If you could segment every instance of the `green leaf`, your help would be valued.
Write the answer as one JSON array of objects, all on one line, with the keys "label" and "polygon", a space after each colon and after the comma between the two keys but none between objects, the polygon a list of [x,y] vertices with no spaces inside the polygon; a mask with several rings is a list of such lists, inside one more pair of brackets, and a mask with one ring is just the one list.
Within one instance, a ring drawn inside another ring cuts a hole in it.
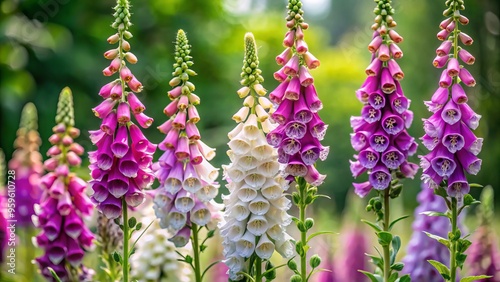
[{"label": "green leaf", "polygon": [[457,253],[455,257],[456,259],[456,263],[458,267],[463,268],[463,265],[467,257],[467,255],[462,253]]},{"label": "green leaf", "polygon": [[383,269],[383,259],[381,257],[373,256],[375,255],[366,254],[367,256],[371,258],[373,264],[381,269]]},{"label": "green leaf", "polygon": [[392,240],[392,249],[393,249],[391,253],[391,259],[390,263],[393,264],[394,264],[396,256],[400,248],[401,244],[401,240],[399,236],[394,236]]},{"label": "green leaf", "polygon": [[369,272],[361,270],[357,270],[367,276],[369,279],[370,277],[371,282],[383,282],[383,278],[379,275],[373,274]]},{"label": "green leaf", "polygon": [[478,275],[480,276],[472,276],[464,277],[459,281],[462,282],[470,282],[478,280],[483,279],[491,278],[493,276],[482,275]]},{"label": "green leaf", "polygon": [[464,253],[470,246],[472,244],[471,241],[464,239],[459,239],[457,243],[457,251],[460,253]]},{"label": "green leaf", "polygon": [[378,232],[382,231],[382,229],[376,224],[372,222],[362,219],[361,221],[365,223],[370,226]]},{"label": "green leaf", "polygon": [[396,272],[395,272],[391,274],[388,280],[388,282],[394,282],[396,281],[398,277],[398,273]]},{"label": "green leaf", "polygon": [[396,263],[395,263],[390,266],[390,268],[397,271],[401,271],[404,267],[404,263],[400,262]]},{"label": "green leaf", "polygon": [[128,225],[130,228],[134,228],[136,226],[137,222],[136,218],[134,217],[132,217],[128,219]]},{"label": "green leaf", "polygon": [[377,233],[378,241],[382,246],[388,246],[392,241],[393,237],[391,233],[390,232],[382,231]]},{"label": "green leaf", "polygon": [[49,272],[50,272],[54,279],[58,282],[62,282],[61,280],[56,273],[51,267],[48,267]]},{"label": "green leaf", "polygon": [[442,237],[435,235],[432,234],[425,231],[423,231],[427,236],[433,239],[434,239],[449,248],[450,248],[450,241]]},{"label": "green leaf", "polygon": [[307,243],[312,239],[317,236],[321,235],[326,234],[336,235],[337,233],[329,231],[321,231],[313,233],[307,238],[306,243]]},{"label": "green leaf", "polygon": [[419,213],[422,215],[433,216],[440,216],[450,218],[450,215],[447,213],[431,211],[427,211]]},{"label": "green leaf", "polygon": [[392,228],[395,224],[401,220],[405,219],[409,217],[409,215],[405,215],[405,216],[400,217],[392,221],[389,225],[389,230],[392,230]]},{"label": "green leaf", "polygon": [[409,274],[407,274],[403,276],[396,280],[396,282],[411,282],[411,278]]},{"label": "green leaf", "polygon": [[470,188],[483,188],[484,186],[480,184],[476,183],[469,183]]},{"label": "green leaf", "polygon": [[445,280],[448,280],[450,277],[451,272],[449,268],[441,262],[433,260],[427,260],[430,264],[434,266],[436,269],[442,276]]}]

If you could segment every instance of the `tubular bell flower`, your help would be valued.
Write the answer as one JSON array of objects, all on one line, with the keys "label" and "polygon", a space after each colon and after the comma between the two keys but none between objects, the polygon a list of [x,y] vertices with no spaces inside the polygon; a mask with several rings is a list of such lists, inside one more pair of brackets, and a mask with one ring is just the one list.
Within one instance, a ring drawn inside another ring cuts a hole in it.
[{"label": "tubular bell flower", "polygon": [[266,91],[261,84],[264,80],[258,67],[257,47],[252,33],[246,33],[245,38],[245,55],[241,82],[243,86],[238,92],[239,96],[245,99],[242,108],[232,117],[238,124],[228,135],[230,140],[228,144],[230,149],[227,153],[231,161],[229,165],[223,166],[224,174],[230,194],[223,196],[225,206],[224,219],[220,226],[223,242],[225,262],[228,267],[229,278],[233,280],[239,280],[244,277],[239,272],[249,273],[253,265],[249,265],[251,255],[259,258],[258,263],[262,260],[269,260],[276,249],[283,257],[287,258],[293,255],[292,245],[289,240],[290,236],[285,231],[286,226],[290,224],[292,218],[286,213],[292,204],[283,194],[288,188],[288,182],[279,174],[278,151],[267,144],[265,133],[269,133],[274,127],[269,120],[269,111],[272,105],[269,100],[265,97]]},{"label": "tubular bell flower", "polygon": [[318,113],[322,108],[322,103],[318,97],[314,84],[314,80],[309,71],[318,67],[321,63],[309,51],[302,32],[308,28],[308,24],[304,22],[301,1],[289,1],[289,14],[287,25],[289,29],[285,36],[283,44],[286,49],[276,57],[277,64],[284,67],[273,75],[280,83],[278,87],[269,94],[269,99],[278,108],[270,114],[271,119],[279,125],[267,135],[268,144],[278,149],[279,162],[285,165],[285,173],[290,177],[304,177],[308,183],[314,186],[318,186],[322,184],[326,176],[319,173],[313,164],[319,159],[325,161],[330,148],[323,146],[320,142],[324,137],[328,126],[322,121]]},{"label": "tubular bell flower", "polygon": [[[70,172],[71,167],[79,166],[81,162],[79,155],[84,153],[83,147],[73,140],[79,136],[80,132],[74,125],[73,102],[71,90],[67,87],[62,90],[59,100],[56,119],[56,125],[53,129],[54,134],[48,139],[53,146],[48,150],[49,159],[45,162],[48,173],[41,178],[41,187],[43,191],[40,205],[36,205],[36,215],[33,220],[35,226],[42,230],[40,234],[35,237],[34,244],[44,250],[44,255],[36,259],[42,273],[49,281],[55,281],[46,267],[52,267],[62,281],[91,281],[88,271],[81,263],[86,251],[92,247],[94,236],[85,224],[84,219],[92,214],[92,204],[85,192],[87,184],[74,173]],[[81,275],[86,276],[86,280],[80,280]]]},{"label": "tubular bell flower", "polygon": [[135,77],[125,63],[135,64],[137,60],[136,56],[130,52],[130,45],[126,39],[130,39],[132,35],[128,30],[131,24],[129,19],[130,15],[128,2],[119,0],[115,10],[115,21],[111,26],[119,31],[108,38],[110,44],[118,43],[118,47],[104,53],[105,58],[111,60],[110,65],[102,71],[105,76],[110,76],[117,73],[119,77],[101,88],[98,94],[105,100],[93,109],[94,114],[103,121],[99,130],[90,131],[91,142],[97,146],[97,150],[89,153],[93,192],[92,199],[96,206],[107,218],[112,219],[120,217],[123,208],[129,207],[136,207],[142,203],[144,199],[143,189],[151,185],[154,179],[152,168],[152,158],[157,146],[148,141],[137,125],[132,122],[131,115],[133,115],[138,124],[144,128],[149,127],[154,120],[144,114],[145,107],[133,92],[138,93],[142,91],[142,85]]},{"label": "tubular bell flower", "polygon": [[208,162],[215,156],[215,150],[209,147],[201,140],[201,136],[196,124],[200,119],[196,107],[200,102],[200,98],[192,92],[196,89],[194,84],[188,81],[190,77],[197,74],[189,68],[193,65],[190,54],[190,46],[184,30],[178,30],[175,48],[174,78],[170,81],[170,85],[174,88],[167,93],[171,101],[165,108],[164,113],[170,118],[157,128],[167,136],[159,145],[159,149],[164,152],[155,166],[155,172],[161,186],[156,189],[154,210],[160,221],[160,227],[167,228],[174,237],[170,239],[179,247],[187,244],[190,236],[189,228],[195,225],[200,226],[207,226],[217,215],[220,209],[213,200],[218,193],[219,186],[216,181],[219,171]]},{"label": "tubular bell flower", "polygon": [[[351,162],[351,171],[355,178],[367,170],[369,181],[364,183],[354,183],[355,191],[358,196],[365,197],[372,189],[383,190],[388,188],[393,177],[393,172],[397,172],[401,177],[413,178],[417,170],[417,165],[408,162],[407,158],[416,152],[417,144],[407,131],[411,124],[414,114],[409,110],[410,100],[406,98],[399,82],[403,78],[404,74],[396,61],[403,55],[397,44],[404,39],[393,29],[397,24],[390,16],[393,12],[389,11],[389,15],[382,16],[378,14],[372,27],[374,31],[372,41],[367,48],[372,54],[372,61],[366,69],[367,78],[361,87],[356,92],[356,96],[364,104],[360,117],[351,117],[351,126],[353,130],[351,137],[351,145],[358,153]],[[375,9],[380,13],[381,5],[388,1],[376,1],[380,6]]]},{"label": "tubular bell flower", "polygon": [[31,218],[34,213],[33,205],[39,203],[41,195],[41,191],[39,187],[41,174],[43,173],[42,157],[39,151],[39,147],[42,143],[38,131],[38,125],[37,110],[34,104],[28,102],[23,109],[21,115],[20,127],[17,132],[17,137],[14,144],[15,150],[12,157],[8,165],[9,169],[15,171],[15,180],[16,188],[15,199],[16,207],[15,218],[17,226],[28,227],[32,226]]}]

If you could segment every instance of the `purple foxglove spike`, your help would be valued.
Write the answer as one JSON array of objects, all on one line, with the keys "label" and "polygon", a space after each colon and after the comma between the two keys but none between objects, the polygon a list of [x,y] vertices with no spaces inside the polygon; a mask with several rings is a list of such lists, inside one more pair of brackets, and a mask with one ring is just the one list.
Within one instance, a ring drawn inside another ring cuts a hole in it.
[{"label": "purple foxglove spike", "polygon": [[284,164],[288,163],[290,158],[290,155],[284,152],[283,148],[278,148],[278,162]]},{"label": "purple foxglove spike", "polygon": [[281,54],[277,56],[275,60],[278,65],[282,65],[282,66],[288,62],[292,55],[291,48],[286,48]]},{"label": "purple foxglove spike", "polygon": [[444,177],[448,177],[453,174],[457,166],[457,164],[452,153],[449,152],[447,148],[442,145],[439,145],[434,152],[435,152],[435,156],[431,160],[430,162],[433,169],[439,176]]},{"label": "purple foxglove spike", "polygon": [[460,121],[461,117],[461,112],[458,106],[453,100],[449,100],[447,104],[444,107],[441,113],[441,118],[447,123],[451,125],[452,125]]},{"label": "purple foxglove spike", "polygon": [[447,72],[448,76],[453,77],[457,76],[459,74],[460,70],[460,66],[458,60],[455,58],[450,58],[449,63],[448,61]]},{"label": "purple foxglove spike", "polygon": [[381,45],[383,41],[381,36],[375,36],[369,44],[368,46],[368,50],[372,53],[374,53],[378,50]]},{"label": "purple foxglove spike", "polygon": [[287,80],[279,84],[277,88],[269,94],[269,98],[272,102],[276,104],[280,104],[282,101],[286,90],[289,84],[290,80]]},{"label": "purple foxglove spike", "polygon": [[290,100],[295,100],[293,101],[299,100],[300,95],[301,91],[301,87],[299,78],[295,76],[295,77],[292,78],[285,92],[284,98]]},{"label": "purple foxglove spike", "polygon": [[449,58],[447,54],[446,56],[436,56],[433,61],[433,66],[437,68],[441,68],[445,66],[448,61]]},{"label": "purple foxglove spike", "polygon": [[65,192],[65,188],[63,180],[60,177],[56,179],[53,184],[49,189],[49,194],[53,197],[57,199],[59,199]]},{"label": "purple foxglove spike", "polygon": [[303,57],[307,66],[310,70],[314,69],[320,66],[320,62],[314,55],[309,52],[305,52],[307,53],[303,54]]},{"label": "purple foxglove spike", "polygon": [[448,101],[449,93],[449,89],[447,88],[439,87],[434,93],[431,99],[432,101],[433,102],[437,104],[443,105]]},{"label": "purple foxglove spike", "polygon": [[465,68],[461,68],[459,73],[459,77],[462,82],[466,85],[470,87],[474,87],[476,83],[475,79],[473,77],[469,71]]},{"label": "purple foxglove spike", "polygon": [[295,31],[293,30],[289,30],[286,34],[283,42],[283,46],[286,47],[292,47],[294,44],[295,35]]},{"label": "purple foxglove spike", "polygon": [[116,101],[114,101],[111,99],[106,99],[97,106],[92,109],[96,117],[103,119],[104,118],[111,112],[114,107],[116,103]]},{"label": "purple foxglove spike", "polygon": [[194,207],[195,203],[193,194],[183,189],[182,189],[176,194],[176,198],[174,202],[175,206],[175,207],[178,211],[182,213],[186,213],[190,212],[193,207]]},{"label": "purple foxglove spike", "polygon": [[389,96],[389,98],[390,104],[392,109],[397,112],[397,113],[402,114],[409,108],[409,100],[404,96],[400,96],[396,94],[393,94]]},{"label": "purple foxglove spike", "polygon": [[328,127],[321,119],[317,113],[313,113],[313,119],[308,123],[309,132],[311,135],[319,140],[323,140],[326,133],[326,131]]},{"label": "purple foxglove spike", "polygon": [[436,54],[441,57],[446,56],[448,55],[451,49],[452,45],[452,41],[448,40],[446,40],[441,43],[441,44],[436,50]]},{"label": "purple foxglove spike", "polygon": [[400,172],[407,178],[411,178],[412,180],[418,171],[419,167],[417,164],[411,163],[405,161],[405,162],[402,163],[400,167]]},{"label": "purple foxglove spike", "polygon": [[136,114],[142,113],[145,109],[145,107],[142,102],[138,99],[136,95],[132,93],[128,93],[127,98],[127,100],[133,113]]},{"label": "purple foxglove spike", "polygon": [[382,91],[386,94],[390,94],[394,92],[396,90],[396,86],[394,81],[388,68],[383,68],[381,72],[380,81]]},{"label": "purple foxglove spike", "polygon": [[202,188],[202,184],[200,179],[199,178],[198,174],[191,163],[189,161],[186,165],[186,167],[182,184],[182,186],[186,191],[191,193],[195,193]]},{"label": "purple foxglove spike", "polygon": [[359,151],[364,149],[369,145],[367,141],[367,140],[371,135],[372,134],[366,131],[357,131],[359,132],[352,133],[350,134],[351,138],[351,144],[354,149],[354,150]]},{"label": "purple foxglove spike", "polygon": [[445,29],[441,30],[441,31],[437,33],[437,36],[438,40],[444,41],[448,37],[449,33],[446,29]]},{"label": "purple foxglove spike", "polygon": [[278,147],[282,148],[283,152],[289,155],[291,155],[295,154],[299,152],[301,148],[301,144],[298,140],[291,138],[285,138]]},{"label": "purple foxglove spike", "polygon": [[164,149],[168,148],[172,149],[177,147],[177,145],[179,137],[179,131],[176,129],[172,129],[174,130],[169,131],[165,138],[160,145],[160,149],[164,150]]},{"label": "purple foxglove spike", "polygon": [[456,197],[460,200],[466,193],[467,195],[470,191],[470,187],[464,173],[464,171],[460,164],[456,166],[458,167],[457,168],[453,174],[449,176],[448,181],[448,185],[447,192],[450,197]]},{"label": "purple foxglove spike", "polygon": [[464,138],[464,147],[468,150],[475,155],[479,154],[482,148],[483,140],[483,138],[477,138],[469,128],[463,122],[461,123],[460,124],[460,131]]},{"label": "purple foxglove spike", "polygon": [[101,202],[98,206],[98,207],[102,212],[106,218],[110,219],[114,219],[120,217],[122,212],[122,200],[111,195],[107,197],[105,201]]},{"label": "purple foxglove spike", "polygon": [[371,172],[368,177],[369,177],[369,181],[373,186],[374,189],[381,190],[385,189],[389,186],[391,179],[391,175],[388,169],[383,165],[379,164],[372,169]]},{"label": "purple foxglove spike", "polygon": [[123,174],[118,168],[114,168],[110,171],[108,179],[108,187],[107,187],[110,194],[117,198],[119,198],[125,194],[127,192],[129,184],[129,179],[125,176]]},{"label": "purple foxglove spike", "polygon": [[180,95],[179,101],[177,106],[179,110],[182,110],[180,111],[187,109],[187,108],[189,104],[189,99],[186,95],[182,95],[181,97]]},{"label": "purple foxglove spike", "polygon": [[173,121],[172,119],[168,119],[168,120],[164,122],[164,123],[157,127],[160,132],[164,134],[167,134],[173,127],[172,125]]},{"label": "purple foxglove spike", "polygon": [[359,152],[359,154],[358,159],[362,166],[368,169],[371,169],[375,167],[379,160],[379,153],[377,152],[371,148],[368,148],[364,150]]},{"label": "purple foxglove spike", "polygon": [[297,39],[296,42],[296,50],[298,54],[306,54],[304,53],[308,52],[308,46],[306,42],[302,39]]},{"label": "purple foxglove spike", "polygon": [[135,114],[134,116],[136,120],[142,128],[149,128],[152,124],[154,119],[148,116],[143,113],[138,113],[140,114]]},{"label": "purple foxglove spike", "polygon": [[182,161],[188,158],[189,158],[189,140],[186,136],[182,136],[178,138],[177,146],[175,149],[175,155],[178,161]]},{"label": "purple foxglove spike", "polygon": [[111,145],[111,152],[112,150],[114,156],[118,158],[122,158],[129,150],[128,139],[128,133],[127,126],[125,125],[120,125],[118,128],[115,138],[114,142]]},{"label": "purple foxglove spike", "polygon": [[285,64],[284,68],[284,72],[285,74],[293,77],[297,76],[299,69],[299,58],[297,55],[293,55],[291,59]]},{"label": "purple foxglove spike", "polygon": [[323,108],[323,105],[317,94],[315,87],[312,84],[306,87],[305,88],[304,94],[306,102],[306,103],[311,112],[315,113]]},{"label": "purple foxglove spike", "polygon": [[388,167],[386,168],[393,169],[397,169],[405,160],[406,159],[403,153],[401,152],[396,148],[392,146],[391,146],[382,154],[381,159],[382,163]]},{"label": "purple foxglove spike", "polygon": [[183,163],[177,161],[173,166],[171,171],[169,177],[165,180],[164,187],[166,191],[172,194],[175,194],[181,190],[182,186],[182,182],[184,178],[183,167]]},{"label": "purple foxglove spike", "polygon": [[306,165],[303,162],[299,154],[294,154],[296,155],[291,156],[289,161],[286,167],[285,168],[285,173],[294,176],[304,177],[307,173],[308,170]]},{"label": "purple foxglove spike", "polygon": [[125,200],[127,204],[128,205],[132,207],[136,207],[143,203],[145,199],[145,195],[143,191],[136,185],[134,181],[130,181],[130,187],[128,191],[125,196]]},{"label": "purple foxglove spike", "polygon": [[304,123],[297,121],[289,121],[285,126],[285,131],[286,136],[291,138],[300,139],[304,137],[306,135],[307,131],[307,125]]},{"label": "purple foxglove spike", "polygon": [[415,142],[413,137],[410,136],[407,131],[402,131],[393,139],[394,145],[401,151],[408,151],[413,143]]},{"label": "purple foxglove spike", "polygon": [[378,54],[378,59],[384,62],[389,60],[390,58],[390,53],[389,46],[385,44],[383,44],[379,47]]},{"label": "purple foxglove spike", "polygon": [[105,185],[107,184],[107,177],[106,177],[103,182],[96,182],[92,183],[92,189],[94,192],[92,196],[92,200],[93,198],[96,202],[100,203],[104,201],[109,197],[109,193]]},{"label": "purple foxglove spike", "polygon": [[444,69],[441,74],[439,82],[439,86],[443,88],[447,88],[451,86],[452,82],[452,78],[448,75],[448,70],[446,69]]},{"label": "purple foxglove spike", "polygon": [[378,131],[372,134],[369,138],[369,143],[371,148],[378,152],[384,152],[387,148],[388,147],[390,142],[389,137],[385,131],[379,129]]},{"label": "purple foxglove spike", "polygon": [[193,123],[197,123],[200,119],[199,115],[195,106],[191,105],[188,108],[188,121]]},{"label": "purple foxglove spike", "polygon": [[112,88],[110,92],[110,98],[114,100],[120,100],[123,94],[123,89],[120,83],[116,83]]},{"label": "purple foxglove spike", "polygon": [[285,67],[283,67],[281,68],[273,74],[274,79],[280,82],[281,82],[285,81],[288,77],[288,75],[284,73]]},{"label": "purple foxglove spike", "polygon": [[46,252],[50,261],[54,264],[57,265],[63,261],[66,255],[67,251],[67,246],[66,244],[67,238],[65,235],[61,234],[57,241],[52,242],[52,243],[46,250]]},{"label": "purple foxglove spike", "polygon": [[168,116],[173,116],[178,110],[178,105],[179,99],[177,98],[172,101],[164,108],[163,113]]},{"label": "purple foxglove spike", "polygon": [[464,104],[468,102],[468,98],[464,90],[460,84],[453,84],[452,89],[451,87],[452,100],[457,104]]},{"label": "purple foxglove spike", "polygon": [[83,229],[83,225],[84,225],[82,220],[74,210],[70,210],[69,216],[65,217],[64,226],[64,230],[65,234],[71,238],[76,239],[79,237]]},{"label": "purple foxglove spike", "polygon": [[57,205],[57,209],[60,215],[62,216],[66,216],[71,212],[72,204],[71,196],[67,191],[63,193],[63,194],[59,199]]},{"label": "purple foxglove spike", "polygon": [[461,134],[460,129],[460,124],[462,123],[456,123],[453,125],[446,125],[444,132],[443,138],[442,139],[442,143],[450,152],[451,153],[455,153],[463,148],[465,143],[464,138]]},{"label": "purple foxglove spike", "polygon": [[190,163],[197,165],[201,163],[203,159],[203,157],[197,145],[198,144],[192,143],[189,146],[190,159]]},{"label": "purple foxglove spike", "polygon": [[[399,46],[393,43],[391,43],[389,47],[391,53],[394,59],[398,59],[403,57],[403,53]],[[393,31],[392,29],[391,31]]]},{"label": "purple foxglove spike", "polygon": [[101,87],[100,92],[99,90],[99,95],[104,99],[105,99],[109,98],[111,94],[111,89],[118,83],[115,81],[113,81]]},{"label": "purple foxglove spike", "polygon": [[363,198],[371,191],[373,187],[369,181],[365,181],[367,182],[359,183],[351,183],[353,184],[355,193],[360,197]]},{"label": "purple foxglove spike", "polygon": [[68,245],[66,257],[67,261],[74,267],[78,267],[81,263],[85,253],[84,252],[81,248],[77,241],[75,239],[69,238],[68,241]]},{"label": "purple foxglove spike", "polygon": [[129,105],[125,102],[123,102],[119,104],[117,108],[117,120],[121,125],[128,123],[130,120],[130,110]]},{"label": "purple foxglove spike", "polygon": [[479,125],[479,121],[481,117],[481,115],[476,114],[470,107],[468,104],[460,104],[459,106],[462,117],[462,121],[470,128],[473,130],[477,129]]},{"label": "purple foxglove spike", "polygon": [[402,118],[394,114],[389,111],[386,111],[383,116],[381,122],[382,127],[387,133],[391,135],[395,135],[403,130],[405,126],[404,122]]},{"label": "purple foxglove spike", "polygon": [[369,123],[373,123],[378,121],[380,120],[382,115],[381,110],[378,110],[369,105],[365,105],[363,108],[361,113],[364,120]]},{"label": "purple foxglove spike", "polygon": [[300,84],[304,87],[306,87],[313,84],[314,83],[314,79],[311,75],[306,67],[301,65],[299,68],[299,76]]},{"label": "purple foxglove spike", "polygon": [[481,168],[482,160],[478,158],[472,153],[466,150],[460,150],[456,155],[460,163],[468,174],[477,175]]},{"label": "purple foxglove spike", "polygon": [[404,74],[397,62],[393,59],[392,59],[388,61],[388,68],[391,75],[395,80],[401,80],[404,78]]},{"label": "purple foxglove spike", "polygon": [[441,138],[445,124],[445,122],[442,118],[441,115],[443,111],[442,112],[442,109],[433,114],[429,119],[423,119],[424,123],[424,129],[425,133],[431,137],[436,137]]},{"label": "purple foxglove spike", "polygon": [[368,102],[374,109],[379,110],[383,108],[385,106],[386,102],[385,95],[381,93],[381,92],[379,89],[378,91],[370,93],[368,98]]},{"label": "purple foxglove spike", "polygon": [[462,32],[459,33],[459,38],[464,45],[472,45],[473,41],[473,39],[468,35]]},{"label": "purple foxglove spike", "polygon": [[182,94],[182,86],[178,86],[172,89],[173,90],[168,91],[168,94],[169,98],[173,100],[174,99],[178,97]]},{"label": "purple foxglove spike", "polygon": [[469,65],[470,65],[474,64],[475,60],[474,56],[473,56],[466,50],[462,48],[462,49],[459,50],[458,54],[460,59],[465,63]]},{"label": "purple foxglove spike", "polygon": [[307,145],[301,148],[301,158],[305,165],[310,166],[312,165],[319,159],[321,151],[322,148],[316,145],[317,144],[305,143],[304,141],[304,144],[308,144]]},{"label": "purple foxglove spike", "polygon": [[271,118],[277,123],[281,125],[284,125],[291,115],[292,115],[294,103],[290,100],[289,99],[285,99],[279,106],[276,111],[272,113]]},{"label": "purple foxglove spike", "polygon": [[[139,169],[139,168],[138,164],[134,158],[132,150],[130,148],[125,155],[118,161],[118,171],[126,177],[131,178],[133,178],[137,177],[137,173]],[[111,177],[110,178],[110,180],[114,180]]]},{"label": "purple foxglove spike", "polygon": [[268,143],[272,146],[277,148],[282,141],[284,136],[284,127],[277,127],[277,128],[267,134],[266,138]]},{"label": "purple foxglove spike", "polygon": [[305,180],[309,183],[314,186],[319,186],[323,183],[326,176],[319,173],[315,167],[316,166],[310,165],[306,168],[308,168],[307,174],[304,177]]},{"label": "purple foxglove spike", "polygon": [[354,178],[358,177],[360,175],[366,171],[367,169],[361,165],[362,164],[358,161],[354,161],[356,162],[350,160],[350,169]]},{"label": "purple foxglove spike", "polygon": [[61,230],[62,217],[57,213],[53,213],[50,217],[46,224],[44,224],[43,229],[45,235],[50,241],[54,241],[59,235]]}]

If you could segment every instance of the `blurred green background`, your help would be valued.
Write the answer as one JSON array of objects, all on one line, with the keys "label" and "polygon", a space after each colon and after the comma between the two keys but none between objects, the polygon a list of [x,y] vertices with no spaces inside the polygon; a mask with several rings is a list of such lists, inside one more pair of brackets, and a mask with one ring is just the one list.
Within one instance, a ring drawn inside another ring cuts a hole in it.
[{"label": "blurred green background", "polygon": [[[176,31],[181,28],[186,31],[191,44],[195,64],[193,68],[199,75],[191,80],[195,85],[202,102],[198,109],[202,118],[200,128],[204,142],[217,148],[218,155],[212,163],[218,167],[229,162],[226,152],[227,134],[235,125],[230,116],[238,110],[242,102],[235,93],[238,88],[243,56],[243,36],[246,31],[253,32],[257,40],[261,68],[265,79],[264,86],[270,91],[279,84],[273,78],[273,72],[279,69],[273,58],[283,50],[282,41],[285,31],[285,0],[161,0],[133,1],[131,49],[140,61],[130,69],[144,85],[144,91],[138,95],[147,107],[146,113],[155,119],[154,126],[144,131],[152,142],[158,143],[164,138],[155,128],[167,118],[161,112],[169,101],[167,93],[171,76]],[[102,101],[98,94],[100,87],[111,80],[100,73],[110,63],[101,55],[110,48],[105,39],[115,31],[111,27],[113,1],[39,0],[2,0],[0,4],[0,146],[10,158],[22,107],[27,102],[34,102],[39,111],[39,129],[43,144],[41,148],[42,155],[49,147],[48,141],[54,121],[58,95],[63,87],[68,86],[73,90],[75,104],[76,126],[84,132],[78,141],[89,151],[95,150],[88,139],[87,131],[97,129],[100,123],[90,109]],[[320,191],[331,196],[333,201],[323,200],[315,206],[329,207],[314,211],[321,217],[319,229],[334,228],[336,232],[340,231],[338,219],[344,208],[347,194],[352,192],[352,179],[348,162],[354,152],[350,144],[350,116],[359,114],[362,106],[353,94],[365,79],[364,69],[369,63],[370,54],[366,47],[371,39],[374,1],[316,0],[303,0],[306,20],[311,26],[305,34],[311,52],[321,60],[321,67],[312,72],[318,92],[325,106],[320,115],[330,126],[323,144],[331,147],[328,160],[318,163],[318,170],[328,175]],[[461,29],[476,40],[468,49],[476,58],[476,63],[468,68],[478,81],[477,87],[467,89],[471,107],[483,116],[476,134],[485,139],[482,153],[483,167],[479,175],[470,177],[470,181],[492,186],[499,192],[500,172],[500,56],[500,1],[496,0],[465,1],[467,9],[464,13],[471,23]],[[402,83],[406,96],[414,102],[410,105],[416,116],[410,134],[417,138],[423,135],[421,119],[431,116],[422,102],[430,98],[437,86],[440,71],[432,66],[435,50],[440,44],[435,35],[441,20],[445,1],[427,0],[395,1],[397,30],[405,39],[400,45],[405,55],[399,62],[405,73]],[[415,179],[406,180],[403,201],[397,204],[401,212],[411,214],[417,203],[415,197],[420,189],[420,172]],[[88,178],[86,167],[88,161],[85,157],[80,176]],[[371,219],[371,214],[365,213],[361,203],[358,216]],[[410,221],[406,221],[403,238],[408,238]],[[421,144],[416,155],[425,154],[426,150]],[[221,193],[226,194],[227,190],[222,186]],[[472,191],[476,198],[480,191]],[[411,161],[418,163],[417,155]]]}]

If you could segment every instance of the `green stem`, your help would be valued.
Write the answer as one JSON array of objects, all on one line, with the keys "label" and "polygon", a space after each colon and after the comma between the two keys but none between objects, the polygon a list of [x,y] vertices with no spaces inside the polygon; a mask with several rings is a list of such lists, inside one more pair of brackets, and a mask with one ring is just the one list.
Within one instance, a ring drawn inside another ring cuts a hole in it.
[{"label": "green stem", "polygon": [[[307,280],[307,253],[306,249],[307,243],[307,230],[303,231],[301,231],[301,241],[303,249],[303,253],[300,258],[301,262],[301,267],[300,271],[302,280],[302,282],[306,282]],[[305,223],[306,215],[306,208],[307,206],[305,202],[307,195],[307,183],[304,179],[303,181],[304,185],[300,187],[299,186],[300,200],[301,198],[299,210],[300,208],[300,222]]]},{"label": "green stem", "polygon": [[[451,244],[450,253],[450,263],[451,277],[450,281],[454,282],[456,281],[456,277],[457,267],[456,262],[457,240],[452,240]],[[458,215],[457,208],[457,200],[454,196],[451,199],[451,209],[452,215],[451,219],[452,227],[451,231],[453,235],[456,234],[457,228],[457,219]]]},{"label": "green stem", "polygon": [[122,200],[123,223],[123,262],[122,266],[123,272],[123,281],[125,282],[129,282],[129,267],[128,263],[129,257],[129,236],[128,215],[128,206],[126,202],[124,196]]},{"label": "green stem", "polygon": [[194,255],[194,262],[195,280],[196,282],[200,282],[202,281],[201,277],[200,260],[200,251],[198,234],[199,230],[198,226],[196,224],[192,223],[192,227],[191,228],[193,233],[192,240],[192,244]]},{"label": "green stem", "polygon": [[262,260],[261,258],[257,256],[255,263],[256,270],[255,273],[255,282],[260,282],[264,281],[262,279]]},{"label": "green stem", "polygon": [[[390,200],[389,193],[389,186],[388,188],[384,190],[384,206],[383,204],[384,209],[383,230],[384,231],[388,232],[389,230],[390,218],[390,207],[389,198]],[[384,266],[383,272],[384,274],[384,282],[385,282],[389,281],[390,273],[391,272],[390,265],[391,265],[390,260],[390,245],[385,245],[387,246],[383,246]]]}]

